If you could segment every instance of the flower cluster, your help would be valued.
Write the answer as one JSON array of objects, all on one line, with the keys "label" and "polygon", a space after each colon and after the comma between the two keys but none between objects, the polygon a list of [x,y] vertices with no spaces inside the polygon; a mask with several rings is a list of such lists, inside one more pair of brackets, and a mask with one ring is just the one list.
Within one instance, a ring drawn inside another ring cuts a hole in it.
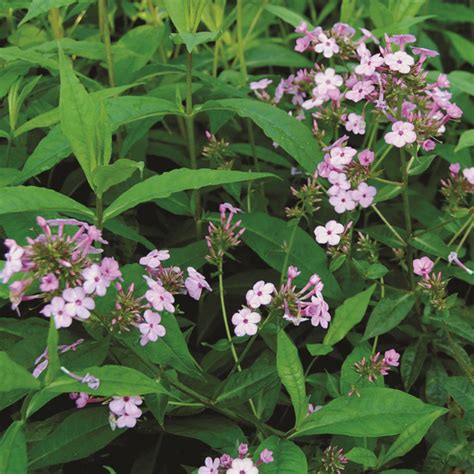
[{"label": "flower cluster", "polygon": [[449,166],[449,171],[450,177],[441,180],[441,191],[446,199],[449,209],[455,210],[462,205],[468,206],[468,195],[474,193],[474,167],[466,168],[461,171],[461,165],[458,163],[454,163]]},{"label": "flower cluster", "polygon": [[235,154],[229,147],[229,143],[222,139],[218,140],[215,135],[206,130],[205,134],[208,142],[203,148],[202,155],[212,163],[212,168],[223,169],[232,169],[235,156]]},{"label": "flower cluster", "polygon": [[297,202],[291,207],[285,208],[286,216],[292,218],[301,218],[305,217],[308,218],[314,214],[319,208],[318,204],[321,200],[321,195],[322,193],[321,188],[317,180],[318,176],[315,172],[314,175],[308,178],[305,184],[304,184],[299,188],[291,187],[291,192]]},{"label": "flower cluster", "polygon": [[347,146],[348,135],[344,135],[330,146],[325,148],[324,160],[318,164],[318,170],[319,176],[328,180],[330,185],[327,192],[329,198],[329,202],[333,207],[336,213],[341,214],[345,212],[354,210],[358,205],[362,208],[367,208],[372,204],[377,191],[376,188],[367,184],[366,180],[370,175],[370,167],[374,160],[374,153],[367,149],[357,153],[357,149]]},{"label": "flower cluster", "polygon": [[[361,34],[356,39],[356,30],[347,24],[337,23],[329,30],[323,30],[320,26],[311,31],[303,22],[295,31],[304,35],[296,40],[295,50],[299,52],[313,51],[332,61],[331,67],[324,67],[319,59],[312,70],[303,69],[279,82],[272,100],[266,90],[272,81],[262,79],[252,87],[258,98],[278,104],[285,95],[291,96],[291,105],[296,109],[290,113],[300,120],[304,120],[308,111],[312,115],[314,132],[320,140],[324,134],[320,125],[328,125],[330,129],[341,124],[347,131],[357,135],[365,134],[365,115],[373,113],[379,123],[387,122],[392,124],[392,130],[385,135],[385,141],[393,146],[402,147],[416,143],[428,151],[434,149],[436,139],[444,133],[446,122],[462,117],[462,111],[451,99],[452,95],[448,89],[450,85],[446,75],[440,74],[436,82],[428,83],[424,66],[427,58],[437,56],[438,52],[414,46],[407,52],[407,45],[416,41],[414,35],[403,35],[385,36],[385,46],[380,45],[379,41],[367,30],[361,29]],[[359,113],[354,112],[354,108],[362,100],[365,105]],[[332,66],[337,60],[340,73]],[[375,45],[375,51],[369,50],[370,43]]]},{"label": "flower cluster", "polygon": [[[383,358],[380,357],[380,351],[368,358],[364,357],[358,362],[354,364],[354,371],[359,374],[361,378],[366,379],[373,384],[380,375],[385,376],[389,374],[390,367],[398,367],[400,356],[393,348],[392,350],[386,351]],[[355,393],[357,393],[357,386],[352,385],[348,395],[350,396]]]},{"label": "flower cluster", "polygon": [[419,286],[423,288],[430,298],[431,305],[440,310],[444,309],[446,304],[445,302],[447,294],[447,287],[448,281],[443,279],[441,272],[432,272],[435,263],[428,257],[424,256],[413,261],[413,272],[417,275],[423,277],[418,283]]},{"label": "flower cluster", "polygon": [[219,206],[220,222],[216,225],[211,221],[208,226],[208,234],[206,240],[209,252],[206,258],[209,262],[217,266],[221,264],[225,254],[231,249],[239,245],[241,235],[245,232],[245,228],[240,228],[241,220],[233,221],[235,214],[242,212],[241,209],[235,207],[228,203],[223,203]]},{"label": "flower cluster", "polygon": [[248,455],[248,445],[244,443],[241,443],[238,448],[238,457],[233,458],[228,454],[224,454],[219,458],[206,457],[205,464],[198,469],[198,474],[217,474],[221,473],[232,474],[258,474],[259,471],[258,466],[262,464],[268,464],[273,462],[273,452],[265,448],[260,454],[259,459],[255,462]]},{"label": "flower cluster", "polygon": [[[10,251],[6,254],[6,264],[1,275],[3,283],[7,283],[13,275],[20,272],[25,274],[26,278],[13,282],[10,286],[10,297],[13,309],[17,309],[22,301],[38,299],[48,304],[39,312],[48,317],[53,317],[57,328],[69,327],[74,319],[82,321],[87,320],[95,306],[95,297],[105,295],[112,282],[122,277],[116,260],[108,257],[98,260],[101,249],[95,247],[94,243],[107,244],[100,232],[95,226],[73,219],[59,219],[47,220],[38,216],[37,222],[43,232],[35,238],[27,238],[27,246],[20,246],[13,240],[7,239],[6,244]],[[27,290],[30,294],[26,295]]]}]

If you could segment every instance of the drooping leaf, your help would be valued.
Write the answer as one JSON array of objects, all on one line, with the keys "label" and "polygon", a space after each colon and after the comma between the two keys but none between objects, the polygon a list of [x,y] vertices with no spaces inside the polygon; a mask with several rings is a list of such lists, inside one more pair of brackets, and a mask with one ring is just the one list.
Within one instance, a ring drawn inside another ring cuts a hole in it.
[{"label": "drooping leaf", "polygon": [[271,463],[259,465],[259,473],[264,474],[299,474],[308,472],[308,467],[305,453],[292,441],[281,439],[276,436],[272,436],[261,442],[254,455],[254,462],[258,462],[261,452],[265,449],[272,451],[273,459]]},{"label": "drooping leaf", "polygon": [[177,192],[192,189],[199,189],[203,187],[255,180],[255,179],[270,178],[275,176],[268,173],[248,173],[237,171],[216,170],[204,169],[194,170],[182,168],[151,177],[132,187],[115,200],[105,211],[104,215],[105,221],[120,214],[126,210],[132,208],[141,203],[156,199],[165,198]]},{"label": "drooping leaf", "polygon": [[214,32],[202,32],[194,33],[184,32],[173,34],[171,36],[174,43],[178,45],[183,44],[186,46],[188,53],[192,53],[196,46],[207,43],[212,42],[217,40],[221,34],[221,32],[218,31]]},{"label": "drooping leaf", "polygon": [[38,389],[40,385],[39,381],[32,376],[27,370],[20,365],[14,362],[7,354],[8,353],[2,351],[0,354],[0,368],[2,375],[0,379],[0,392],[5,392],[20,389]]},{"label": "drooping leaf", "polygon": [[76,2],[78,0],[32,0],[30,5],[26,14],[21,21],[18,26],[19,27],[31,20],[37,17],[53,8],[59,8]]},{"label": "drooping leaf", "polygon": [[360,447],[355,447],[345,454],[346,458],[351,461],[364,466],[364,468],[374,468],[377,464],[377,456],[373,452],[368,449]]},{"label": "drooping leaf", "polygon": [[466,131],[462,133],[460,137],[457,145],[455,149],[455,153],[465,148],[471,147],[474,146],[474,129],[471,129]]},{"label": "drooping leaf", "polygon": [[101,194],[105,192],[113,186],[125,181],[133,175],[133,173],[137,170],[143,171],[144,163],[122,158],[109,165],[99,166],[95,169],[93,177],[98,194]]},{"label": "drooping leaf", "polygon": [[277,342],[277,368],[279,376],[289,395],[294,409],[296,422],[295,425],[298,426],[307,414],[308,409],[305,385],[305,378],[303,368],[296,347],[282,328],[278,333]]}]

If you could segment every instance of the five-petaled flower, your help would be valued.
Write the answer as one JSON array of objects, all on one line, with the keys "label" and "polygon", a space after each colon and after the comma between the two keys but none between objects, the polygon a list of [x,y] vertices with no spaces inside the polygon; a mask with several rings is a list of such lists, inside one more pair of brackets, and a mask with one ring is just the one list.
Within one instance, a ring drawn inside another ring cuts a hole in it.
[{"label": "five-petaled flower", "polygon": [[258,329],[257,324],[260,322],[261,318],[260,314],[251,310],[249,307],[244,307],[232,316],[232,322],[235,326],[234,331],[236,335],[240,337],[245,335],[252,336],[256,334]]},{"label": "five-petaled flower", "polygon": [[325,226],[317,226],[314,230],[314,234],[317,242],[321,244],[327,244],[331,246],[338,245],[341,239],[341,235],[343,234],[344,230],[344,226],[336,221],[334,220],[329,220]]}]

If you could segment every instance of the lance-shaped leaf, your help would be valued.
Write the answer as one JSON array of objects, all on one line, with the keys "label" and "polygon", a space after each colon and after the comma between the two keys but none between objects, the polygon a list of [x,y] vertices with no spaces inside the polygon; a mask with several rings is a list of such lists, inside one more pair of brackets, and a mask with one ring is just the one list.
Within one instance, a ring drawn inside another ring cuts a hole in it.
[{"label": "lance-shaped leaf", "polygon": [[0,441],[0,472],[5,473],[17,473],[19,474],[27,472],[27,456],[25,436],[23,430],[24,421],[14,421],[8,428],[3,435]]},{"label": "lance-shaped leaf", "polygon": [[32,376],[26,369],[12,360],[10,358],[7,353],[2,351],[0,354],[0,371],[2,375],[0,378],[0,392],[5,392],[20,389],[38,389],[40,385],[39,381]]},{"label": "lance-shaped leaf", "polygon": [[304,452],[296,444],[289,440],[281,439],[276,436],[271,436],[262,442],[257,449],[254,456],[254,461],[258,462],[261,452],[265,449],[272,451],[273,459],[271,463],[259,465],[259,474],[300,474],[308,472],[307,460]]}]

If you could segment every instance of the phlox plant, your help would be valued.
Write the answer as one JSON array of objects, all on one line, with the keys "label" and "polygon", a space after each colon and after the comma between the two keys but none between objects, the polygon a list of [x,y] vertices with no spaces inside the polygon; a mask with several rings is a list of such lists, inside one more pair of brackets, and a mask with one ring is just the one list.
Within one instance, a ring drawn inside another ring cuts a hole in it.
[{"label": "phlox plant", "polygon": [[0,473],[164,473],[224,474],[307,473],[316,474],[365,473],[397,474],[473,472],[474,372],[471,355],[474,336],[471,286],[474,282],[473,141],[472,74],[464,70],[473,63],[468,35],[472,14],[466,5],[438,0],[414,2],[371,1],[116,0],[32,2],[0,2],[3,17],[0,90],[5,106],[0,113],[0,310]]}]

